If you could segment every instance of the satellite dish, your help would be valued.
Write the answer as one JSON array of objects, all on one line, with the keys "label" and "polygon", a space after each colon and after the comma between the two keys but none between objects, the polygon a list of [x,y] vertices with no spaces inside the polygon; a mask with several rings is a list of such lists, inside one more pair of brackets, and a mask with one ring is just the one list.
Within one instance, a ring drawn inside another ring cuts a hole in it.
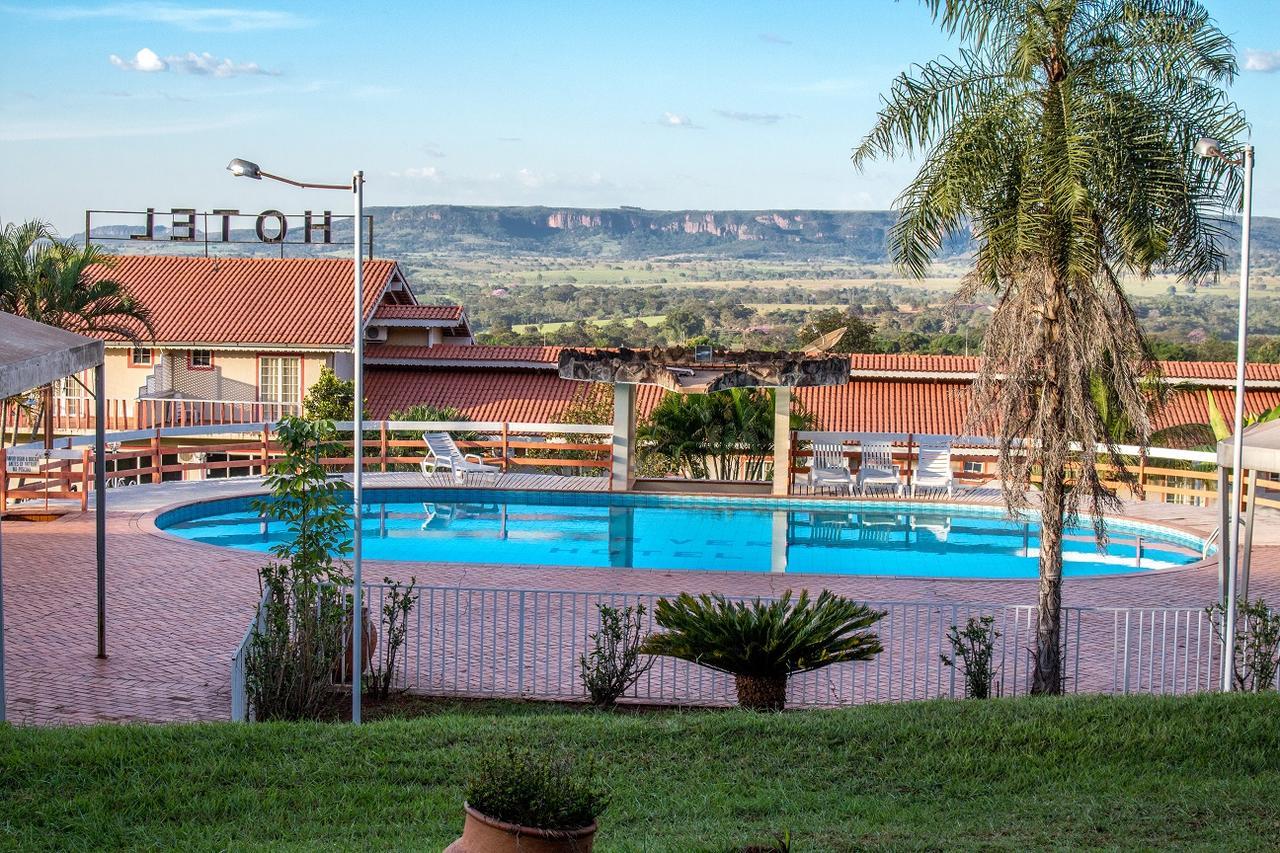
[{"label": "satellite dish", "polygon": [[807,355],[817,355],[826,353],[839,342],[846,332],[848,327],[847,326],[838,328],[821,336],[803,348],[803,353]]}]

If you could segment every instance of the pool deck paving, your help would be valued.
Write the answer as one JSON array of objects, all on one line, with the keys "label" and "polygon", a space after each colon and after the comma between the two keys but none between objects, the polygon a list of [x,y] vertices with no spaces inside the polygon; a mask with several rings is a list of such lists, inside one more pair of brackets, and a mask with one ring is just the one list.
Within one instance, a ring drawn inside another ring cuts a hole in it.
[{"label": "pool deck paving", "polygon": [[[125,487],[112,490],[107,517],[108,657],[95,658],[94,513],[72,512],[53,522],[5,521],[3,531],[7,715],[14,724],[82,724],[99,722],[216,720],[228,718],[230,660],[250,620],[259,593],[257,571],[264,555],[184,540],[156,530],[153,519],[161,508],[187,502],[262,491],[261,480],[246,478]],[[713,591],[741,595],[774,595],[791,588],[829,589],[864,600],[996,604],[1034,604],[1036,580],[985,580],[513,566],[500,564],[365,562],[366,580],[417,578],[418,583],[444,587],[661,593]],[[1092,607],[1205,606],[1217,597],[1216,561],[1154,572],[1066,580],[1063,605]],[[1255,533],[1251,596],[1280,597],[1280,524],[1271,513],[1259,518]],[[1205,536],[1217,526],[1217,509],[1154,503],[1128,503],[1121,515],[1167,525]],[[365,479],[368,487],[423,485],[418,476],[370,474]],[[512,475],[524,479],[499,481],[498,488],[546,488],[557,483],[530,475]]]}]

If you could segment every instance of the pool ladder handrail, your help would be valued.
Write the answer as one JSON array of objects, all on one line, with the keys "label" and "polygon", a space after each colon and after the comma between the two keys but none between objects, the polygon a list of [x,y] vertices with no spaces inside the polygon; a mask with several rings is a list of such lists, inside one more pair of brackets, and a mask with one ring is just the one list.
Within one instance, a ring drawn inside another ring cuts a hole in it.
[{"label": "pool ladder handrail", "polygon": [[1202,559],[1208,559],[1210,547],[1219,539],[1221,532],[1221,525],[1214,529],[1204,541],[1202,547]]}]

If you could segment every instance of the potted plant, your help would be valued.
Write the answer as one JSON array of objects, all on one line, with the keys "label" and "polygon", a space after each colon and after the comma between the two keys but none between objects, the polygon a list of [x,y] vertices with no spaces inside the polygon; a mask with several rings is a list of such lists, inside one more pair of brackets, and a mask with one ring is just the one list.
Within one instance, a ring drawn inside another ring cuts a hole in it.
[{"label": "potted plant", "polygon": [[665,631],[649,635],[641,648],[644,653],[675,657],[734,675],[739,706],[753,710],[776,711],[784,709],[788,676],[842,662],[870,659],[883,650],[876,634],[868,629],[886,614],[825,590],[813,601],[805,590],[794,599],[788,589],[778,601],[730,601],[719,594],[694,596],[684,592],[674,599],[659,599],[655,611],[655,622]]},{"label": "potted plant", "polygon": [[482,757],[466,787],[465,818],[463,835],[446,849],[447,853],[588,853],[592,849],[598,818],[605,808],[606,800],[588,769],[581,772],[570,757],[535,753],[509,744]]}]

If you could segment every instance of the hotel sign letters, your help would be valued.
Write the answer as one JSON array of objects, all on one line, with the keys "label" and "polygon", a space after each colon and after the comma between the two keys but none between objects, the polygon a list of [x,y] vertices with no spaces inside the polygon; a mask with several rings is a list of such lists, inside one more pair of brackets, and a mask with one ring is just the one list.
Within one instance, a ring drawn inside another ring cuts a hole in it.
[{"label": "hotel sign letters", "polygon": [[[149,240],[164,239],[177,242],[193,242],[197,240],[197,217],[205,220],[205,234],[212,233],[207,223],[211,216],[220,234],[220,243],[247,242],[232,236],[232,218],[253,218],[257,241],[264,243],[286,243],[290,227],[291,216],[273,209],[256,214],[243,214],[237,209],[217,209],[201,214],[193,208],[172,208],[169,213],[159,215],[172,217],[167,238],[157,238],[155,230],[157,212],[149,207],[145,213],[144,233],[130,235],[131,240]],[[302,243],[332,243],[332,211],[325,210],[318,215],[307,209],[302,215]]]},{"label": "hotel sign letters", "polygon": [[[237,209],[216,209],[198,212],[195,208],[172,208],[166,211],[149,208],[144,211],[102,210],[86,210],[85,227],[86,241],[142,241],[176,243],[229,244],[311,244],[320,246],[333,245],[335,222],[354,219],[352,215],[335,215],[329,210],[318,211],[306,210],[300,214],[287,214],[274,208],[257,213],[243,213]],[[365,232],[370,254],[372,250],[372,216],[365,214]],[[111,225],[104,225],[103,218],[110,220]],[[344,241],[350,241],[350,230]]]}]

